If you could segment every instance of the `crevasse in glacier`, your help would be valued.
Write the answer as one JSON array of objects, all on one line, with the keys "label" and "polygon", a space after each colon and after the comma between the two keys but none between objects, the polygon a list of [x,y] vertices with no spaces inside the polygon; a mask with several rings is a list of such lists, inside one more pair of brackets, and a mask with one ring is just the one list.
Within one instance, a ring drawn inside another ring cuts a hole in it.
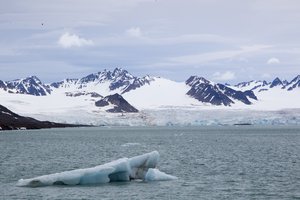
[{"label": "crevasse in glacier", "polygon": [[122,158],[105,164],[90,168],[80,169],[45,175],[29,179],[20,179],[17,184],[17,186],[23,186],[34,187],[56,185],[78,185],[97,184],[120,181],[129,181],[133,179],[140,179],[146,181],[172,180],[177,179],[175,176],[169,175],[156,169],[159,159],[159,154],[156,150],[152,152],[130,158]]}]

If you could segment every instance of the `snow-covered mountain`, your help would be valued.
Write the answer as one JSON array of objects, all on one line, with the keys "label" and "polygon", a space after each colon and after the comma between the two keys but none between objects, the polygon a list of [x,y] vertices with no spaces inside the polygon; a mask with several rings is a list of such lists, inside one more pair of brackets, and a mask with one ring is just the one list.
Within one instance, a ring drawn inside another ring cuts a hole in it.
[{"label": "snow-covered mountain", "polygon": [[116,93],[116,94],[106,96],[100,100],[96,101],[95,104],[98,107],[104,107],[107,112],[116,113],[135,113],[139,111],[131,105],[120,95]]},{"label": "snow-covered mountain", "polygon": [[[106,70],[76,79],[66,79],[62,81],[44,85],[36,76],[10,81],[0,81],[0,103],[17,113],[39,119],[65,123],[94,124],[113,124],[126,125],[151,124],[155,125],[176,124],[207,124],[229,123],[248,122],[248,114],[261,111],[274,111],[290,109],[300,109],[300,75],[289,81],[276,78],[272,82],[262,81],[255,81],[243,82],[233,86],[227,84],[215,83],[200,76],[192,76],[184,82],[178,82],[163,78],[146,76],[140,78],[132,75],[127,71],[117,67],[112,71]],[[95,102],[107,101],[109,97],[116,97],[124,99],[128,104],[139,111],[138,113],[131,113],[115,104],[110,102],[105,107],[97,107]],[[284,119],[298,123],[298,116],[296,111],[296,115],[284,116]],[[121,110],[122,115],[106,112],[110,110]],[[228,114],[220,115],[220,112],[216,115],[215,111],[234,113],[234,115]],[[255,115],[264,119],[269,117],[260,113]],[[250,123],[257,123],[261,120],[252,118]],[[241,116],[234,111],[246,112]],[[223,117],[221,122],[213,118]],[[268,122],[273,123],[274,118],[270,118]],[[283,121],[276,119],[276,123]],[[286,113],[279,111],[280,115]],[[202,114],[208,112],[210,114]]]},{"label": "snow-covered mountain", "polygon": [[222,84],[218,83],[214,83],[205,79],[205,78],[202,77],[192,76],[186,81],[186,84],[190,86],[192,88],[186,94],[202,102],[212,103],[210,104],[214,105],[220,105],[229,106],[235,102],[235,101],[239,101],[247,105],[248,105],[252,104],[250,100],[247,98],[251,98],[257,100],[257,98],[253,92],[248,90],[247,91],[243,91],[235,90]]},{"label": "snow-covered mountain", "polygon": [[300,87],[300,74],[290,81],[290,82],[286,80],[281,80],[280,78],[276,77],[273,81],[269,82],[265,81],[254,81],[254,80],[247,82],[242,82],[235,85],[234,87],[243,91],[248,90],[250,90],[256,92],[262,92],[272,90],[272,88],[279,88],[283,90],[286,90],[291,91]]},{"label": "snow-covered mountain", "polygon": [[284,81],[280,80],[278,77],[276,78],[271,82],[270,87],[271,88],[280,86],[278,87],[284,87],[287,82],[288,81]]},{"label": "snow-covered mountain", "polygon": [[95,92],[99,93],[104,96],[114,93],[118,93],[123,94],[130,91],[143,86],[150,83],[153,79],[151,77],[147,76],[140,78],[134,76],[127,71],[121,68],[115,68],[112,72],[107,70],[100,72],[88,75],[82,78],[78,79],[66,79],[62,81],[50,84],[51,90],[60,89],[65,89],[83,91]]},{"label": "snow-covered mountain", "polygon": [[[197,104],[197,102],[206,103],[213,105],[220,105],[229,106],[237,102],[241,102],[247,105],[251,104],[250,98],[257,100],[255,94],[251,91],[239,91],[218,83],[214,83],[203,78],[195,76],[191,76],[186,82],[178,83],[166,79],[147,76],[140,78],[134,76],[124,69],[117,68],[112,71],[106,70],[97,73],[91,74],[79,79],[66,79],[62,81],[53,83],[47,85],[42,83],[38,78],[34,76],[24,79],[15,80],[15,81],[0,82],[0,87],[4,90],[9,92],[41,96],[52,95],[52,93],[63,93],[69,97],[77,97],[82,95],[94,97],[100,97],[110,95],[117,93],[123,95],[127,93],[133,93],[134,95],[126,95],[135,102],[136,97],[139,97],[138,93],[143,93],[142,98],[138,98],[138,101],[147,101],[154,98],[157,100],[151,100],[151,102],[156,102],[155,105],[174,106]],[[172,103],[173,99],[182,99],[176,103]],[[147,94],[153,96],[146,98]],[[131,92],[138,89],[138,92]],[[196,100],[194,103],[192,99]]]},{"label": "snow-covered mountain", "polygon": [[255,89],[263,87],[269,84],[267,81],[257,81],[251,80],[253,81],[243,82],[239,83],[235,85],[235,87],[241,90],[255,90]]},{"label": "snow-covered mountain", "polygon": [[192,76],[184,82],[175,82],[167,79],[156,77],[145,76],[141,78],[134,76],[127,71],[121,68],[115,68],[113,71],[105,70],[101,72],[91,74],[78,79],[66,79],[62,81],[49,84],[42,83],[35,75],[27,78],[10,81],[0,81],[0,90],[10,93],[26,94],[35,96],[64,95],[68,97],[76,97],[83,96],[93,101],[99,100],[99,98],[117,93],[124,96],[131,103],[141,109],[157,107],[175,106],[206,105],[231,106],[235,104],[250,105],[263,100],[265,95],[260,95],[268,91],[277,91],[275,92],[297,90],[300,86],[300,74],[289,82],[285,80],[282,80],[277,77],[272,82],[262,81],[256,81],[242,82],[233,86],[227,84],[215,83],[202,77]]},{"label": "snow-covered mountain", "polygon": [[51,93],[51,90],[49,86],[44,84],[35,76],[31,76],[23,79],[19,79],[11,81],[0,81],[0,88],[10,93],[16,93],[33,95],[38,96],[43,96],[47,95]]},{"label": "snow-covered mountain", "polygon": [[287,88],[288,92],[289,91],[296,89],[300,87],[300,75],[297,76],[291,81],[290,82],[285,84],[284,88]]}]

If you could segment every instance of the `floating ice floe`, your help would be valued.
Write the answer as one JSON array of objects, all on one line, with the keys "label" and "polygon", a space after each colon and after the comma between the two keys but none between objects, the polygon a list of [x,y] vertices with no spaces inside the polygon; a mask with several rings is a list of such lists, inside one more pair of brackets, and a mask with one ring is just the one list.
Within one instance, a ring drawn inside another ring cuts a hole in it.
[{"label": "floating ice floe", "polygon": [[142,145],[139,143],[126,143],[121,145],[123,147],[137,146]]},{"label": "floating ice floe", "polygon": [[156,150],[152,152],[131,158],[122,158],[105,164],[90,168],[80,169],[45,175],[29,179],[20,179],[17,184],[17,186],[37,187],[41,186],[60,185],[79,185],[98,184],[112,182],[125,181],[129,181],[133,179],[140,179],[146,181],[152,181],[173,180],[178,178],[167,174],[156,169],[157,164],[159,160],[159,154]]}]

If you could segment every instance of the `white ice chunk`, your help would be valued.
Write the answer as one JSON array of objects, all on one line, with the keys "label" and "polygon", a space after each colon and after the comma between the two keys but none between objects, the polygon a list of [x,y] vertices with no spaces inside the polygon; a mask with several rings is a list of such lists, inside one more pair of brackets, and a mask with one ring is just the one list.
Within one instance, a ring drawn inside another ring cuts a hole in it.
[{"label": "white ice chunk", "polygon": [[148,181],[159,181],[176,180],[177,178],[177,177],[170,175],[160,171],[161,170],[150,168],[147,172],[145,176],[145,180]]},{"label": "white ice chunk", "polygon": [[144,179],[145,175],[147,172],[149,168],[154,168],[156,167],[159,160],[159,154],[157,151],[153,151],[153,152],[130,158],[129,161],[131,169],[131,171],[130,175],[132,179]]},{"label": "white ice chunk", "polygon": [[126,143],[121,145],[123,147],[137,146],[142,144],[138,143]]},{"label": "white ice chunk", "polygon": [[34,187],[54,185],[77,185],[98,184],[119,181],[129,181],[132,179],[139,179],[151,181],[158,180],[172,180],[177,178],[175,177],[161,172],[157,169],[155,169],[159,160],[159,154],[156,150],[152,152],[131,158],[124,158],[113,161],[105,164],[90,168],[73,170],[41,176],[29,179],[20,179],[17,184],[17,186],[25,186]]}]

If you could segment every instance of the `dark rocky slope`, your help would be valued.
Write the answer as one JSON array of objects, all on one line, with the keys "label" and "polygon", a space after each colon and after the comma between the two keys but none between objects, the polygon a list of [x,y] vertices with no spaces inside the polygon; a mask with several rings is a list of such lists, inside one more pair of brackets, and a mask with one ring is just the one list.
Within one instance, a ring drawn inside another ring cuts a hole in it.
[{"label": "dark rocky slope", "polygon": [[247,105],[248,105],[252,104],[250,100],[248,98],[254,99],[257,100],[257,98],[253,92],[254,91],[247,90],[249,91],[243,91],[235,90],[222,84],[217,83],[217,84],[214,83],[202,77],[192,76],[186,81],[186,84],[190,86],[192,88],[186,94],[202,102],[209,103],[213,105],[220,105],[229,106],[234,103],[239,101]]},{"label": "dark rocky slope", "polygon": [[107,110],[106,110],[107,112],[116,113],[134,113],[139,111],[131,105],[120,95],[116,93],[117,94],[107,96],[100,100],[94,103],[98,107],[105,107],[111,105],[114,107]]},{"label": "dark rocky slope", "polygon": [[33,118],[21,116],[11,111],[5,107],[1,105],[0,106],[0,130],[9,130],[28,129],[33,129],[52,128],[72,127],[79,127],[83,125],[77,125],[67,124],[57,123],[46,121],[40,121]]}]

